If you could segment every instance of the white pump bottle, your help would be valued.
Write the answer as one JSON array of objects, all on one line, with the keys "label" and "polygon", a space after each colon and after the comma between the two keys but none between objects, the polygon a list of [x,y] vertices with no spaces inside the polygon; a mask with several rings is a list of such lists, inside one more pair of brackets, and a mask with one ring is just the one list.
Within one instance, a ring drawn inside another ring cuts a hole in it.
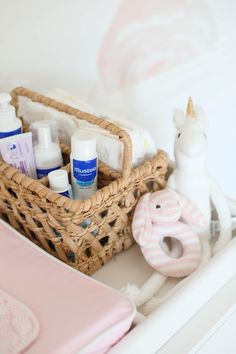
[{"label": "white pump bottle", "polygon": [[1,94],[0,95],[0,139],[3,138],[14,135],[21,134],[22,132],[22,123],[20,119],[16,117],[15,107],[11,105],[10,106],[11,96],[8,94],[3,93]]},{"label": "white pump bottle", "polygon": [[32,131],[33,135],[34,151],[36,167],[37,175],[38,178],[42,178],[48,175],[50,172],[61,168],[63,163],[62,158],[61,150],[59,144],[57,140],[57,135],[55,135],[55,127],[53,121],[38,121],[30,125],[32,126],[30,128]]}]

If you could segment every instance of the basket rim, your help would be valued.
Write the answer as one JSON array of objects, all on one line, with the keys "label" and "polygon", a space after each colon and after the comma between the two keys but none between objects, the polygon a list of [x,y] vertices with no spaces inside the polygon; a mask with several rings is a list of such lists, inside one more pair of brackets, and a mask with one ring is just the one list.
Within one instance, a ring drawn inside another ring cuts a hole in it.
[{"label": "basket rim", "polygon": [[5,175],[5,177],[9,179],[34,193],[39,197],[43,199],[46,199],[50,202],[66,209],[70,212],[77,214],[81,213],[81,210],[87,212],[91,209],[107,201],[112,195],[114,196],[127,187],[130,183],[134,183],[146,177],[150,177],[152,171],[159,169],[164,173],[167,169],[169,160],[166,152],[162,150],[158,150],[154,156],[146,160],[143,164],[131,169],[131,173],[129,177],[121,176],[100,189],[97,190],[95,194],[88,198],[83,200],[74,200],[61,195],[53,191],[38,180],[35,180],[28,176],[23,174],[18,170],[10,166],[3,161],[0,161],[0,175]]},{"label": "basket rim", "polygon": [[[17,109],[19,104],[18,100],[20,96],[28,98],[34,102],[38,102],[44,105],[78,118],[83,119],[91,123],[99,126],[118,136],[124,145],[124,156],[121,174],[103,163],[99,163],[99,171],[103,172],[108,168],[113,171],[113,175],[110,175],[115,179],[107,185],[96,191],[94,195],[84,200],[74,200],[58,194],[47,187],[43,180],[35,180],[30,177],[23,174],[3,161],[0,161],[0,175],[4,175],[9,179],[26,189],[30,190],[31,193],[35,193],[40,199],[46,199],[58,207],[64,208],[76,215],[82,212],[86,213],[95,208],[108,201],[111,196],[115,196],[122,192],[131,184],[145,179],[153,175],[158,168],[162,174],[166,173],[169,160],[168,155],[165,151],[158,149],[155,155],[147,159],[141,164],[135,168],[131,167],[132,148],[131,138],[125,130],[104,119],[82,111],[48,97],[32,91],[23,87],[17,87],[11,91],[12,99],[12,103]],[[66,164],[63,168],[68,168],[69,164]]]}]

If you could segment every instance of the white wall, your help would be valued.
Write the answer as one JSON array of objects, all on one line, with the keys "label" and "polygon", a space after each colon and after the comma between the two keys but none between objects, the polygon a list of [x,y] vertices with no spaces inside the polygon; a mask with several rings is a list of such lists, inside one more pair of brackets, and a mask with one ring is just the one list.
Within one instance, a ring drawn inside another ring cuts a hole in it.
[{"label": "white wall", "polygon": [[58,87],[70,91],[103,112],[111,112],[120,117],[136,121],[145,126],[154,136],[158,146],[165,149],[172,155],[174,132],[171,115],[174,107],[184,108],[189,95],[206,110],[209,121],[209,170],[225,192],[236,197],[236,141],[235,137],[236,133],[236,55],[234,34],[236,30],[235,14],[236,4],[235,0],[148,0],[60,0],[55,1],[41,0],[0,0],[0,91],[7,91],[16,86],[21,85],[45,93]]}]

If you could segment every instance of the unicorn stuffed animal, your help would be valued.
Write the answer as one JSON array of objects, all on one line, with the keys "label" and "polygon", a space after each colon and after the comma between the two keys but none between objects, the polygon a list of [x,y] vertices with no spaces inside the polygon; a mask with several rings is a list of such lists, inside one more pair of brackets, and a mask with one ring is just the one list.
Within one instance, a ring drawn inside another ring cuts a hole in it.
[{"label": "unicorn stuffed animal", "polygon": [[[202,266],[211,258],[211,253],[215,254],[229,242],[232,236],[232,225],[230,212],[236,216],[236,204],[234,200],[225,197],[214,181],[209,175],[207,169],[207,145],[206,122],[202,114],[194,108],[190,97],[188,104],[186,116],[183,111],[176,111],[173,118],[176,126],[175,153],[175,166],[168,180],[167,188],[172,189],[189,198],[199,209],[207,220],[206,226],[196,230],[201,240],[202,252]],[[166,281],[165,276],[156,271],[150,277],[140,289],[134,284],[129,284],[124,291],[136,302],[137,306],[141,306],[154,296]],[[211,223],[211,204],[213,205],[218,215],[220,227],[220,234],[218,240],[215,244],[212,253],[209,241],[211,237],[210,227]],[[174,257],[179,256],[180,252],[178,245],[173,243],[173,248],[170,254]],[[156,304],[150,302],[149,312],[155,308]],[[162,299],[157,299],[157,303],[162,302]]]},{"label": "unicorn stuffed animal", "polygon": [[218,239],[213,248],[213,255],[225,246],[230,240],[232,236],[232,227],[230,211],[226,198],[213,180],[209,175],[207,169],[207,148],[206,121],[199,111],[195,110],[191,98],[188,103],[186,116],[183,111],[176,111],[173,116],[176,128],[175,149],[174,148],[175,157],[175,166],[173,171],[168,180],[167,187],[172,189],[191,199],[203,214],[208,222],[207,228],[202,228],[198,234],[202,242],[203,264],[211,258],[211,251],[209,243],[211,235],[210,231],[211,217],[211,203],[217,212],[220,225],[220,234]]},{"label": "unicorn stuffed animal", "polygon": [[[210,259],[211,254],[215,254],[220,250],[231,240],[232,234],[232,223],[231,214],[236,216],[236,205],[235,201],[225,196],[213,180],[209,175],[207,169],[207,147],[206,122],[199,109],[194,109],[191,97],[188,103],[186,115],[181,111],[176,111],[173,118],[176,126],[175,151],[175,158],[174,169],[168,180],[167,187],[173,189],[192,200],[203,214],[207,220],[207,226],[197,230],[202,246],[202,261],[201,265],[203,265]],[[215,208],[219,221],[219,237],[214,246],[212,251],[209,243],[211,236],[210,228],[211,222],[211,205]],[[171,294],[173,294],[188,279],[184,279],[163,298],[152,297],[150,301],[146,303],[142,313],[147,314],[151,312]],[[155,275],[156,283],[151,288],[153,293],[156,285],[157,292],[159,289],[158,274]],[[190,226],[194,229],[194,225]],[[178,244],[174,247],[178,248]],[[177,254],[177,249],[174,250]]]}]

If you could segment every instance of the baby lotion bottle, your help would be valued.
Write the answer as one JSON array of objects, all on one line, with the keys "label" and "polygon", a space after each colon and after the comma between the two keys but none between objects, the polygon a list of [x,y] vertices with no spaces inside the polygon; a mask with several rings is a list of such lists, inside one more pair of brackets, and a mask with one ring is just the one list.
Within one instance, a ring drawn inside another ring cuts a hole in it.
[{"label": "baby lotion bottle", "polygon": [[97,162],[96,141],[94,137],[88,133],[79,131],[71,136],[71,154],[70,158],[71,164],[71,173],[72,187],[74,199],[84,199],[88,198],[94,194],[97,190]]},{"label": "baby lotion bottle", "polygon": [[30,128],[33,134],[33,139],[35,160],[36,166],[37,175],[38,179],[42,178],[48,175],[50,172],[61,168],[63,163],[61,151],[58,140],[56,122],[44,120],[46,121],[38,121],[32,124],[31,124]]},{"label": "baby lotion bottle", "polygon": [[0,139],[3,138],[10,136],[15,135],[22,133],[22,123],[20,119],[16,117],[15,107],[11,105],[10,106],[11,96],[8,94],[3,93],[1,94],[0,95]]},{"label": "baby lotion bottle", "polygon": [[63,170],[54,170],[48,174],[49,184],[51,189],[61,195],[65,196],[69,198],[72,198],[72,191],[70,183],[69,185],[68,175],[67,171]]}]

